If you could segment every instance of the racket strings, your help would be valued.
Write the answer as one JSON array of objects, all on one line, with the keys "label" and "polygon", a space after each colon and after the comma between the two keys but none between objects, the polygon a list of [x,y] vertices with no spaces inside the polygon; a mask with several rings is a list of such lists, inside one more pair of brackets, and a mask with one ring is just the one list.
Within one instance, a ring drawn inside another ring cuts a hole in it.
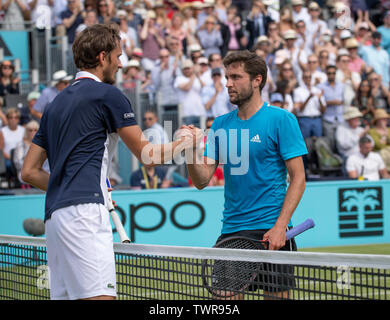
[{"label": "racket strings", "polygon": [[[261,270],[262,264],[257,262],[222,260],[208,260],[203,265],[204,269],[203,272],[206,283],[206,286],[213,295],[221,297],[233,296],[239,294],[252,284],[258,274]],[[262,244],[253,242],[246,239],[239,239],[235,238],[219,244],[218,248],[229,248],[255,250],[262,249]]]}]

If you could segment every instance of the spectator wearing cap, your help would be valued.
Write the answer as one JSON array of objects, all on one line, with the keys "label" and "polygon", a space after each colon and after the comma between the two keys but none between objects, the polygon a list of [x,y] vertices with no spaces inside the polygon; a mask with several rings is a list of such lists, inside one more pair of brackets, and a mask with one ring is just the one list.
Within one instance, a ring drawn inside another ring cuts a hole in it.
[{"label": "spectator wearing cap", "polygon": [[358,152],[359,150],[359,139],[366,135],[370,128],[367,124],[364,128],[361,125],[361,120],[363,115],[357,107],[351,106],[346,109],[344,113],[344,118],[345,122],[341,123],[336,130],[336,143],[338,152],[341,157],[345,160],[349,156]]},{"label": "spectator wearing cap", "polygon": [[363,60],[358,54],[359,43],[354,37],[348,39],[345,44],[345,48],[348,50],[350,59],[349,68],[352,72],[356,72],[362,75],[365,70],[365,64]]},{"label": "spectator wearing cap", "polygon": [[146,18],[140,34],[141,45],[143,52],[143,60],[142,64],[146,70],[151,70],[159,56],[159,49],[165,47],[165,39],[163,34],[163,30],[156,24],[156,15],[154,11],[151,10],[147,12],[147,16]]},{"label": "spectator wearing cap", "polygon": [[163,110],[177,110],[178,103],[178,99],[176,90],[174,87],[174,82],[177,76],[182,74],[179,66],[174,63],[175,60],[170,59],[170,53],[168,49],[164,48],[159,51],[159,59],[154,67],[151,72],[151,80],[154,87],[155,88],[157,104],[163,108]]},{"label": "spectator wearing cap", "polygon": [[79,0],[68,0],[67,8],[62,12],[61,12],[60,16],[62,20],[62,24],[66,27],[66,34],[68,39],[68,43],[70,46],[73,44],[78,26],[84,23],[84,19],[82,15],[82,6]]},{"label": "spectator wearing cap", "polygon": [[328,29],[326,22],[319,18],[321,13],[321,9],[317,2],[312,1],[308,6],[310,18],[307,22],[306,26],[308,34],[308,38],[312,40],[314,42],[318,41],[321,35],[324,31]]},{"label": "spectator wearing cap", "polygon": [[390,59],[389,55],[386,50],[381,47],[382,34],[378,32],[373,32],[372,37],[372,46],[362,46],[360,52],[362,58],[368,66],[372,67],[377,74],[381,75],[383,85],[387,88],[389,87],[389,83],[390,79],[389,75],[390,65]]},{"label": "spectator wearing cap", "polygon": [[122,9],[126,10],[127,16],[127,21],[129,26],[131,27],[139,33],[141,30],[142,26],[144,22],[142,16],[134,11],[135,0],[122,0]]},{"label": "spectator wearing cap", "polygon": [[53,78],[52,82],[50,87],[45,88],[36,102],[34,106],[31,110],[33,117],[40,120],[45,109],[54,99],[58,94],[68,86],[73,77],[72,75],[68,75],[65,70],[59,70],[54,73],[52,78]]},{"label": "spectator wearing cap", "polygon": [[327,81],[316,86],[322,91],[325,99],[326,104],[326,108],[322,118],[323,122],[322,124],[323,128],[323,135],[329,138],[330,143],[330,147],[335,151],[335,131],[337,127],[340,123],[344,122],[344,84],[336,81],[336,75],[337,67],[333,65],[328,65],[326,68]]},{"label": "spectator wearing cap", "polygon": [[312,85],[312,73],[308,70],[304,70],[302,76],[302,82],[300,86],[293,91],[294,107],[302,134],[305,139],[313,136],[318,137],[322,137],[322,115],[326,107],[326,103],[321,90],[315,86]]},{"label": "spectator wearing cap", "polygon": [[387,52],[390,57],[390,10],[388,10],[385,14],[383,21],[383,25],[379,26],[377,29],[377,30],[382,36],[382,41],[381,45]]},{"label": "spectator wearing cap", "polygon": [[270,101],[271,105],[281,108],[283,108],[284,102],[284,100],[282,94],[277,92],[273,92],[270,96]]},{"label": "spectator wearing cap", "polygon": [[257,0],[252,3],[252,8],[246,20],[246,29],[249,34],[248,37],[248,48],[251,49],[255,43],[256,39],[260,36],[267,35],[268,30],[268,26],[272,19],[269,15],[266,7],[262,1]]},{"label": "spectator wearing cap", "polygon": [[291,0],[292,12],[292,18],[294,23],[296,23],[301,20],[307,23],[308,20],[309,22],[310,16],[308,10],[304,5],[306,5],[305,4],[304,0]]},{"label": "spectator wearing cap", "polygon": [[337,59],[336,61],[338,69],[336,73],[336,82],[340,82],[344,84],[344,106],[349,107],[354,99],[360,83],[361,81],[361,77],[359,73],[351,71],[349,67],[351,60],[347,49],[339,49]]},{"label": "spectator wearing cap", "polygon": [[204,27],[197,31],[197,35],[200,44],[204,50],[203,53],[204,56],[207,57],[211,54],[216,53],[221,54],[220,46],[222,46],[223,42],[222,36],[219,24],[217,24],[217,19],[213,16],[208,16],[205,20]]},{"label": "spectator wearing cap", "polygon": [[182,122],[187,125],[193,124],[199,128],[201,124],[201,117],[206,117],[206,110],[202,101],[201,92],[202,88],[204,85],[199,76],[199,74],[194,71],[194,63],[190,59],[183,61],[182,67],[182,71],[183,75],[176,77],[174,84],[174,88],[176,88],[180,105],[181,105]]},{"label": "spectator wearing cap", "polygon": [[[319,41],[313,43],[314,53],[318,56],[320,56],[320,52],[325,51],[327,52],[327,60],[324,66],[322,67],[326,67],[326,65],[335,63],[337,55],[337,46],[333,44],[332,39],[333,35],[329,29],[325,29],[327,30],[323,30],[323,32],[319,40]],[[320,60],[320,65],[322,65],[321,61]]]},{"label": "spectator wearing cap", "polygon": [[229,112],[231,108],[230,107],[229,96],[227,88],[223,84],[221,80],[222,78],[222,70],[219,68],[215,68],[211,70],[212,84],[203,87],[201,95],[202,95],[202,100],[206,110],[207,110],[207,116],[215,118]]},{"label": "spectator wearing cap", "polygon": [[31,92],[27,95],[27,105],[24,105],[19,109],[20,113],[20,125],[25,126],[29,121],[34,120],[38,120],[40,119],[35,119],[32,114],[32,110],[36,102],[39,98],[40,97],[40,93],[35,91]]},{"label": "spectator wearing cap", "polygon": [[390,172],[390,132],[389,123],[390,115],[386,111],[382,109],[375,110],[373,121],[373,127],[368,131],[369,135],[373,138],[374,142],[374,151],[379,153],[384,161],[386,166],[387,171]]}]

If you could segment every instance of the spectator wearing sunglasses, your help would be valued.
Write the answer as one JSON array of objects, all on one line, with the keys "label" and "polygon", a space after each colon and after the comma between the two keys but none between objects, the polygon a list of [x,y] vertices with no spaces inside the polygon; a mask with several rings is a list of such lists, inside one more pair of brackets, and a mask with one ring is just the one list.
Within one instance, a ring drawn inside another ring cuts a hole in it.
[{"label": "spectator wearing sunglasses", "polygon": [[19,77],[15,75],[15,68],[11,61],[7,60],[4,60],[0,65],[0,96],[3,97],[7,95],[8,94],[19,94],[19,85],[20,79]]}]

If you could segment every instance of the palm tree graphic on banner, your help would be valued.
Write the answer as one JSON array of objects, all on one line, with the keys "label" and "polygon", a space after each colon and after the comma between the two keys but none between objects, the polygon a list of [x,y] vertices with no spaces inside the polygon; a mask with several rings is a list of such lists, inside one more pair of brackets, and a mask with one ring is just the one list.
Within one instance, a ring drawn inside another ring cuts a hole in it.
[{"label": "palm tree graphic on banner", "polygon": [[[365,211],[367,207],[370,210],[374,210],[380,203],[378,200],[378,190],[374,189],[364,189],[363,191],[353,190],[348,190],[343,192],[343,196],[344,200],[341,204],[341,207],[347,210],[345,213],[357,214],[357,225],[359,230],[363,230],[365,227]],[[357,211],[352,211],[355,207]]]}]

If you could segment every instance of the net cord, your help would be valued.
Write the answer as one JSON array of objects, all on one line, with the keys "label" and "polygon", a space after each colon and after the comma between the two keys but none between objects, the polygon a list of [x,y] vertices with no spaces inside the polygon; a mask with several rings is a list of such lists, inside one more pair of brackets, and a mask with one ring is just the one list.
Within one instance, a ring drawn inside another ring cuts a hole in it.
[{"label": "net cord", "polygon": [[[117,253],[135,255],[142,255],[163,256],[202,259],[235,260],[239,261],[260,262],[265,262],[281,264],[324,266],[337,267],[342,266],[366,268],[386,269],[390,270],[390,255],[357,254],[310,252],[292,252],[274,251],[258,250],[232,249],[179,246],[140,244],[133,243],[129,244],[114,243],[114,251]],[[46,239],[42,238],[8,235],[0,235],[0,243],[44,247],[46,246]]]}]

